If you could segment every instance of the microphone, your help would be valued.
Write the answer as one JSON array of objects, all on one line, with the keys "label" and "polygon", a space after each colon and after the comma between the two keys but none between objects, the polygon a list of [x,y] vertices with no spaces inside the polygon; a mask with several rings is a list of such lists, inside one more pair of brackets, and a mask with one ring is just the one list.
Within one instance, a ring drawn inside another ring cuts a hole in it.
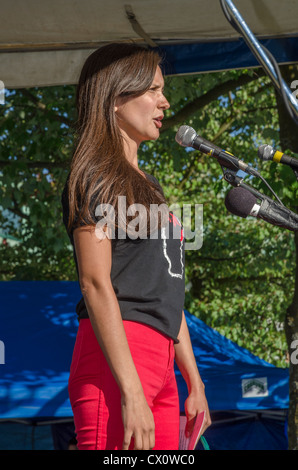
[{"label": "microphone", "polygon": [[175,139],[178,144],[185,147],[191,147],[202,152],[203,153],[216,158],[222,166],[236,171],[241,170],[251,175],[259,177],[259,173],[252,167],[236,157],[232,154],[224,150],[212,143],[205,139],[201,137],[196,133],[194,129],[186,125],[182,125],[179,129],[176,135]]},{"label": "microphone", "polygon": [[252,216],[264,220],[272,225],[281,227],[293,231],[298,230],[298,215],[281,205],[266,197],[259,203],[258,198],[248,190],[238,186],[231,189],[226,196],[225,201],[225,205],[228,211],[235,215],[245,218],[248,216]]},{"label": "microphone", "polygon": [[264,144],[259,147],[258,151],[258,155],[261,160],[268,161],[272,160],[273,161],[277,163],[281,163],[287,165],[288,165],[294,169],[298,169],[298,159],[288,156],[283,153],[282,152],[275,149],[271,146],[266,144]]}]

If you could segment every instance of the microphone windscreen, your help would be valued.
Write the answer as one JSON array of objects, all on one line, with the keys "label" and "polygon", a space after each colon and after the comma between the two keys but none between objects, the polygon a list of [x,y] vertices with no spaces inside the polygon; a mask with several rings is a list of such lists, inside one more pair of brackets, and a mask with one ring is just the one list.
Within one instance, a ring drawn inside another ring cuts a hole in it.
[{"label": "microphone windscreen", "polygon": [[185,147],[191,147],[193,141],[196,136],[196,132],[195,131],[192,127],[186,125],[182,125],[184,126],[181,126],[176,134],[176,135],[175,139],[178,144]]},{"label": "microphone windscreen", "polygon": [[257,202],[257,198],[249,191],[241,187],[233,187],[228,193],[225,198],[225,205],[228,211],[240,217],[245,218],[250,214],[253,207]]},{"label": "microphone windscreen", "polygon": [[272,160],[272,155],[273,149],[271,146],[267,144],[262,144],[258,149],[258,157],[262,160],[267,161]]}]

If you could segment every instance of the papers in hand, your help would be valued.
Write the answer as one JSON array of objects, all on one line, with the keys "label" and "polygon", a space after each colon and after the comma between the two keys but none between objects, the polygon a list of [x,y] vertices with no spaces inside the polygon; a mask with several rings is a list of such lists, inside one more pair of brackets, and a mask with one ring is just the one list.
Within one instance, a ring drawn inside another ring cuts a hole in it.
[{"label": "papers in hand", "polygon": [[185,432],[187,421],[187,416],[180,416],[180,426],[179,449],[182,450],[195,450],[196,447],[201,436],[204,422],[205,414],[205,410],[197,415],[194,426],[192,434],[188,437],[186,437]]}]

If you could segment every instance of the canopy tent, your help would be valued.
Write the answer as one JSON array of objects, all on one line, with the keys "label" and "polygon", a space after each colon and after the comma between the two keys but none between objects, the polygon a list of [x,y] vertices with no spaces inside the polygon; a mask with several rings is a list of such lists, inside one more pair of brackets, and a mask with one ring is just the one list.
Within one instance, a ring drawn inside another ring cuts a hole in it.
[{"label": "canopy tent", "polygon": [[[67,388],[68,374],[77,327],[75,307],[81,295],[78,282],[56,281],[12,281],[0,283],[1,306],[0,351],[0,420],[27,420],[27,422],[58,422],[72,417]],[[222,424],[222,413],[235,423],[235,412],[243,427],[243,417],[250,427],[257,413],[259,424],[264,422],[259,419],[263,412],[266,419],[273,423],[268,432],[269,437],[285,442],[284,432],[279,429],[277,438],[273,426],[279,425],[279,420],[273,419],[282,411],[283,421],[289,404],[288,391],[288,370],[274,367],[222,336],[186,311],[185,313],[198,366],[206,387],[206,394],[211,411],[219,414],[218,424]],[[176,374],[182,413],[187,393],[185,383],[177,369]],[[219,428],[213,427],[211,439]],[[263,442],[267,440],[263,429]]]},{"label": "canopy tent", "polygon": [[[75,0],[45,0],[41,1],[2,0],[1,5],[0,56],[0,78],[7,90],[11,88],[73,84],[77,82],[79,71],[86,57],[95,49],[106,42],[117,41],[133,41],[160,47],[167,60],[167,74],[177,74],[193,73],[256,66],[258,62],[239,34],[226,19],[219,0],[148,0],[132,0],[125,2],[121,0],[86,0],[82,2]],[[273,54],[278,63],[298,62],[298,3],[292,0],[281,1],[277,0],[235,0],[235,4],[248,25],[256,36]]]},{"label": "canopy tent", "polygon": [[[281,409],[288,408],[288,370],[278,368],[259,358],[226,338],[187,311],[185,313],[195,355],[201,375],[205,385],[211,410],[230,410],[234,409],[241,410]],[[180,406],[183,410],[184,401],[187,397],[187,390],[185,382],[178,370],[176,373],[180,398]]]},{"label": "canopy tent", "polygon": [[[187,74],[258,66],[259,62],[239,34],[225,18],[219,0],[132,0],[125,2],[118,0],[86,0],[82,2],[75,0],[13,1],[1,0],[2,23],[0,33],[0,97],[2,89],[76,84],[83,61],[94,50],[109,41],[131,41],[159,48],[164,55],[167,74]],[[0,419],[57,420],[72,417],[67,395],[67,378],[76,329],[75,306],[80,294],[78,283],[34,281],[0,283],[2,310],[0,336]],[[196,355],[206,388],[210,407],[215,413],[238,413],[237,418],[254,413],[288,410],[288,371],[271,366],[225,339],[186,312]],[[273,55],[279,64],[298,62],[298,3],[292,0],[235,0],[235,4],[258,39]],[[186,397],[185,384],[177,370],[177,376],[181,405]],[[268,434],[273,433],[271,422]]]},{"label": "canopy tent", "polygon": [[[275,367],[224,337],[190,313],[185,312],[194,352],[200,373],[204,382],[208,401],[212,416],[212,426],[204,434],[211,448],[222,450],[230,449],[235,450],[287,450],[287,411],[289,404],[289,370]],[[175,370],[179,393],[181,411],[188,394],[187,387],[179,371]]]}]

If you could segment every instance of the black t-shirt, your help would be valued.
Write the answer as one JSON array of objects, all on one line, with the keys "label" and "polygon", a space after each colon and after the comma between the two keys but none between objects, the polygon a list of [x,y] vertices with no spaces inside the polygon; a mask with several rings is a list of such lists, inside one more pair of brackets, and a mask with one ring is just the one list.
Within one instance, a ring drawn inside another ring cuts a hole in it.
[{"label": "black t-shirt", "polygon": [[[148,237],[134,240],[130,238],[113,240],[112,249],[111,281],[119,304],[122,317],[125,320],[135,321],[149,325],[178,342],[177,338],[180,328],[185,295],[185,242],[181,223],[173,213],[169,211],[169,223],[167,229],[163,228],[157,230],[156,238]],[[69,208],[67,194],[68,177],[61,198],[63,213],[63,220],[66,230],[69,214]],[[83,295],[75,308],[79,319],[88,318],[88,314]],[[79,273],[73,237],[73,230],[67,230],[73,249],[78,277]],[[157,180],[151,175],[145,173],[146,177],[157,184],[162,192]],[[100,219],[95,217],[95,223]]]}]

